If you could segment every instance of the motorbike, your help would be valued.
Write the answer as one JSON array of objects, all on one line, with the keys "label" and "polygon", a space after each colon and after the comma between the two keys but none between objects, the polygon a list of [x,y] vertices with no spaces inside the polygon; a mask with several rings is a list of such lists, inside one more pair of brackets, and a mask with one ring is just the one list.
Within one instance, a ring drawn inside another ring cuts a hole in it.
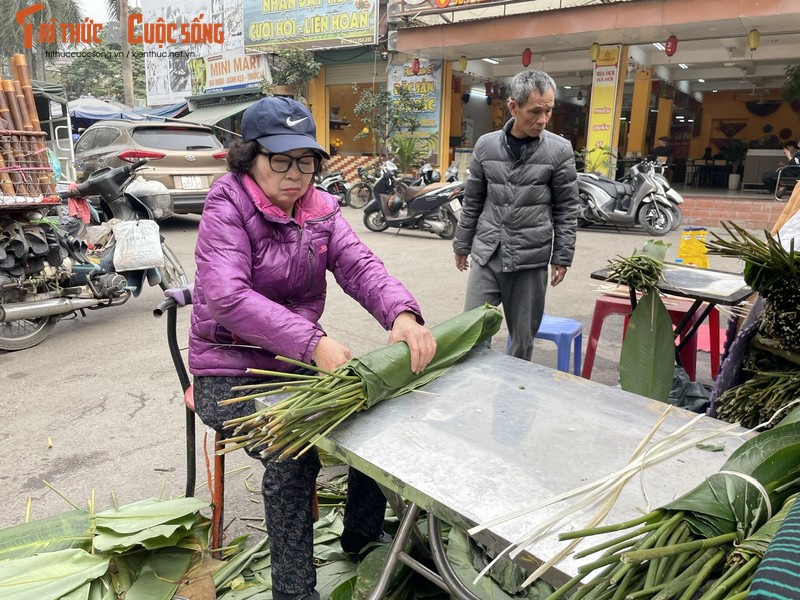
[{"label": "motorbike", "polygon": [[[2,229],[10,238],[5,245],[5,259],[0,262],[0,350],[11,351],[27,349],[40,343],[48,337],[59,320],[85,314],[85,309],[93,310],[121,305],[140,294],[145,282],[165,289],[188,285],[188,280],[178,259],[160,236],[164,267],[116,272],[113,258],[116,242],[113,231],[107,223],[113,219],[124,221],[154,220],[153,212],[146,202],[125,190],[135,176],[135,172],[149,161],[144,159],[132,164],[115,168],[107,167],[94,172],[86,181],[58,194],[63,202],[75,198],[99,197],[99,211],[92,210],[107,226],[96,228],[106,230],[101,247],[91,248],[84,237],[90,232],[79,218],[58,216],[62,208],[60,204],[32,208],[4,209],[0,214]],[[172,203],[169,193],[159,201]]]},{"label": "motorbike", "polygon": [[621,181],[590,173],[578,172],[578,181],[580,210],[578,217],[579,225],[584,226],[594,223],[621,226],[633,226],[638,223],[647,233],[657,236],[663,236],[673,228],[674,219],[679,210],[671,197],[664,194],[662,184],[654,178],[649,169],[642,167],[629,174]]},{"label": "motorbike", "polygon": [[409,186],[398,180],[398,169],[390,160],[383,164],[380,177],[373,187],[373,197],[364,209],[364,224],[370,231],[381,232],[391,227],[399,229],[414,229],[431,232],[444,239],[453,239],[458,222],[464,194],[464,186],[460,181],[424,184],[425,175],[421,175],[419,181],[423,184]]},{"label": "motorbike", "polygon": [[378,179],[380,175],[380,167],[377,163],[372,169],[362,166],[357,166],[357,173],[360,180],[348,189],[346,197],[347,203],[350,207],[357,209],[362,209],[369,201],[372,196],[372,190],[375,183]]},{"label": "motorbike", "polygon": [[684,220],[680,206],[684,201],[683,197],[672,187],[669,181],[664,175],[665,166],[661,163],[644,160],[642,162],[632,165],[627,174],[623,177],[623,181],[632,179],[637,173],[642,171],[649,172],[659,187],[661,195],[667,197],[671,202],[667,207],[671,210],[673,219],[672,230],[678,229]]},{"label": "motorbike", "polygon": [[331,172],[315,177],[314,185],[319,189],[327,192],[338,198],[338,205],[342,207],[347,205],[347,185],[341,170],[337,172]]}]

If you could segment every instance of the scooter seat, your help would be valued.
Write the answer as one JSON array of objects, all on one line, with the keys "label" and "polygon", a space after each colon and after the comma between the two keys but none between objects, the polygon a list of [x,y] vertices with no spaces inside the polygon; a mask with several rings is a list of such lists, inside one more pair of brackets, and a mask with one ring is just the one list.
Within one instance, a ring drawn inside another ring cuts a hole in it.
[{"label": "scooter seat", "polygon": [[612,197],[623,197],[630,194],[632,190],[632,186],[629,184],[619,182],[606,178],[601,178],[599,177],[591,183],[593,183],[608,193]]},{"label": "scooter seat", "polygon": [[336,172],[328,172],[322,175],[320,179],[325,179],[333,177],[338,177],[342,176],[343,172],[344,171],[340,171]]},{"label": "scooter seat", "polygon": [[428,185],[409,187],[405,190],[404,197],[405,202],[408,203],[416,197],[442,187],[449,185],[447,182],[436,182]]}]

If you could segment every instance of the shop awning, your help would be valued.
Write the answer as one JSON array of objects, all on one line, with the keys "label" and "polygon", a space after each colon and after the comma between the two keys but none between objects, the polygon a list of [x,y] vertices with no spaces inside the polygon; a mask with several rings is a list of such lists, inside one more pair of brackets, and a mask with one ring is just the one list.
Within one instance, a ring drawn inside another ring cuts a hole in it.
[{"label": "shop awning", "polygon": [[179,118],[176,120],[184,120],[188,122],[192,122],[213,125],[224,119],[244,110],[256,102],[257,99],[248,101],[201,107],[185,116]]}]

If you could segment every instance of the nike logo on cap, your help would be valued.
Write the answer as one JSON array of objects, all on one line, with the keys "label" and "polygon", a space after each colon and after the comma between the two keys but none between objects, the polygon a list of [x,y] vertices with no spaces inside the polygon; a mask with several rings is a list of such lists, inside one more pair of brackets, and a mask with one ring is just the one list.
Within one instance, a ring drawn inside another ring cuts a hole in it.
[{"label": "nike logo on cap", "polygon": [[292,117],[287,117],[286,122],[288,126],[292,127],[307,119],[307,117],[304,117],[296,120],[291,118]]}]

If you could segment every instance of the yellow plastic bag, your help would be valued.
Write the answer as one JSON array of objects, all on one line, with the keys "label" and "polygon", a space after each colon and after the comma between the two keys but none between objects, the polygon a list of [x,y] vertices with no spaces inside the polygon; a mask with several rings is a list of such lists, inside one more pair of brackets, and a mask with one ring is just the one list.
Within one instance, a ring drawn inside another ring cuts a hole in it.
[{"label": "yellow plastic bag", "polygon": [[706,227],[686,227],[683,231],[679,245],[677,262],[702,268],[709,268],[709,264],[705,242],[708,232]]}]

